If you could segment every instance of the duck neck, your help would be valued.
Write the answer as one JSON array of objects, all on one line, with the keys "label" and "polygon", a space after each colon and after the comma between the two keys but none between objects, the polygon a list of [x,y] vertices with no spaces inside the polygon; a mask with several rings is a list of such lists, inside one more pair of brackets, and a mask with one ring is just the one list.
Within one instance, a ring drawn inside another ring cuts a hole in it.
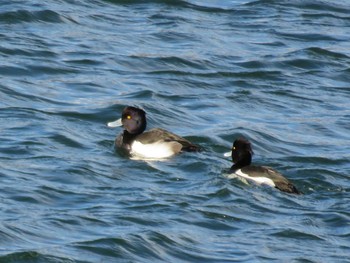
[{"label": "duck neck", "polygon": [[241,156],[241,158],[235,163],[231,166],[230,170],[233,171],[237,171],[237,170],[242,168],[246,166],[249,166],[251,163],[252,157],[249,153],[248,155]]},{"label": "duck neck", "polygon": [[247,165],[242,165],[238,163],[234,164],[233,164],[230,169],[230,170],[235,172],[236,171],[246,166]]},{"label": "duck neck", "polygon": [[132,134],[125,130],[123,131],[122,142],[123,148],[128,149],[126,150],[131,150],[131,145],[137,135],[138,134]]}]

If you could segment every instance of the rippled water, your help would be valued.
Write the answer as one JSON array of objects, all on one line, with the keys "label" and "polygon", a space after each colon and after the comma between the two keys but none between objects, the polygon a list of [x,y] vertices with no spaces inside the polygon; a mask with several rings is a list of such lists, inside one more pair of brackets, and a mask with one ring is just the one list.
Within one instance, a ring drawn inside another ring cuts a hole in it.
[{"label": "rippled water", "polygon": [[[17,0],[0,2],[0,134],[1,138],[0,165],[0,262],[272,262],[349,262],[350,240],[350,163],[350,99],[350,1],[276,1],[270,0],[246,1],[165,1],[91,0],[29,1]],[[131,160],[113,150],[113,140],[120,130],[106,128],[106,122],[116,119],[125,105],[138,105],[148,112],[149,127],[162,127],[184,136],[206,149],[200,153],[185,153],[165,161],[151,162]],[[231,165],[222,155],[241,134],[253,141],[256,163],[272,166],[287,176],[305,194],[301,196],[288,195],[273,189],[248,185],[225,177],[224,171]]]}]

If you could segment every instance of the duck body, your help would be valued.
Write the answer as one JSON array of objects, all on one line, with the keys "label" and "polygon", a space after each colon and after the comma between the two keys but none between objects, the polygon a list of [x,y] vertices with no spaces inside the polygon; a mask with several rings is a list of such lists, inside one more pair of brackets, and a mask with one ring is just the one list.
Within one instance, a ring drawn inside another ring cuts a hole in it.
[{"label": "duck body", "polygon": [[242,168],[234,170],[230,169],[230,173],[234,173],[237,176],[260,185],[265,185],[276,188],[284,192],[291,193],[300,194],[296,187],[286,178],[280,173],[270,167],[264,166],[258,166],[250,165]]},{"label": "duck body", "polygon": [[233,174],[248,181],[250,181],[260,185],[266,185],[277,188],[281,191],[289,193],[298,194],[302,193],[286,178],[282,174],[270,167],[265,166],[261,166],[251,165],[252,157],[253,153],[250,142],[243,138],[238,138],[240,139],[235,140],[233,144],[231,155],[234,163],[230,169],[229,173]]},{"label": "duck body", "polygon": [[192,144],[190,141],[175,134],[160,128],[156,128],[146,131],[146,113],[141,109],[129,106],[124,109],[122,114],[122,118],[114,122],[108,123],[109,127],[124,126],[124,131],[116,138],[115,143],[116,147],[124,150],[130,154],[138,157],[156,159],[167,158],[183,151],[198,151],[201,149],[196,145]]},{"label": "duck body", "polygon": [[140,157],[151,158],[167,158],[172,156],[183,151],[198,151],[198,146],[193,145],[192,143],[185,139],[175,134],[160,128],[155,128],[148,131],[142,133],[138,135],[134,136],[125,131],[120,135],[117,138],[115,142],[116,147],[121,148],[133,155],[136,155]]}]

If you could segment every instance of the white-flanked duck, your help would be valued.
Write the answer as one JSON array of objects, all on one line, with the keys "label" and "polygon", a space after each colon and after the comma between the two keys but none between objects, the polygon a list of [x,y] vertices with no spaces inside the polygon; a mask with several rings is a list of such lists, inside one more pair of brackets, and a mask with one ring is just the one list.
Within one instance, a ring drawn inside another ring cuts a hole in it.
[{"label": "white-flanked duck", "polygon": [[234,163],[230,169],[229,173],[241,178],[244,178],[245,180],[254,182],[260,185],[266,185],[277,188],[281,191],[294,194],[302,194],[290,181],[281,174],[275,170],[269,167],[263,166],[259,166],[251,165],[253,152],[252,147],[250,142],[244,138],[239,138],[234,141],[231,152],[225,154],[225,156],[231,155],[233,163]]},{"label": "white-flanked duck", "polygon": [[121,118],[113,122],[106,124],[110,127],[114,127],[123,126],[124,130],[116,139],[115,142],[116,147],[121,148],[125,150],[132,155],[138,157],[150,159],[161,159],[170,157],[182,151],[186,151],[191,152],[200,150],[200,147],[181,137],[175,134],[160,128],[156,128],[146,131],[147,122],[146,119],[146,114],[144,110],[130,106],[126,106],[123,111]]}]

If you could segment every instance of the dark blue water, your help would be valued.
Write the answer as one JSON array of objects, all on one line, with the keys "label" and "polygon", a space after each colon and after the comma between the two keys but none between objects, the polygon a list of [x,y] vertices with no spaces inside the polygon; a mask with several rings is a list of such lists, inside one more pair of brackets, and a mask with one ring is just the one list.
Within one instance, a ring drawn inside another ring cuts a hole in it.
[{"label": "dark blue water", "polygon": [[[246,1],[165,1],[91,0],[29,1],[0,1],[0,262],[349,262],[350,237],[350,1],[276,1],[270,0]],[[106,128],[106,123],[119,117],[124,105],[138,105],[148,112],[149,127],[161,127],[186,137],[206,149],[200,153],[184,153],[168,160],[151,162],[132,160],[113,151],[114,138],[122,130]],[[227,178],[224,172],[231,164],[222,154],[229,150],[233,139],[242,135],[253,141],[255,163],[269,165],[286,175],[305,194],[301,196],[289,195],[274,189],[245,184],[238,180]]]}]

